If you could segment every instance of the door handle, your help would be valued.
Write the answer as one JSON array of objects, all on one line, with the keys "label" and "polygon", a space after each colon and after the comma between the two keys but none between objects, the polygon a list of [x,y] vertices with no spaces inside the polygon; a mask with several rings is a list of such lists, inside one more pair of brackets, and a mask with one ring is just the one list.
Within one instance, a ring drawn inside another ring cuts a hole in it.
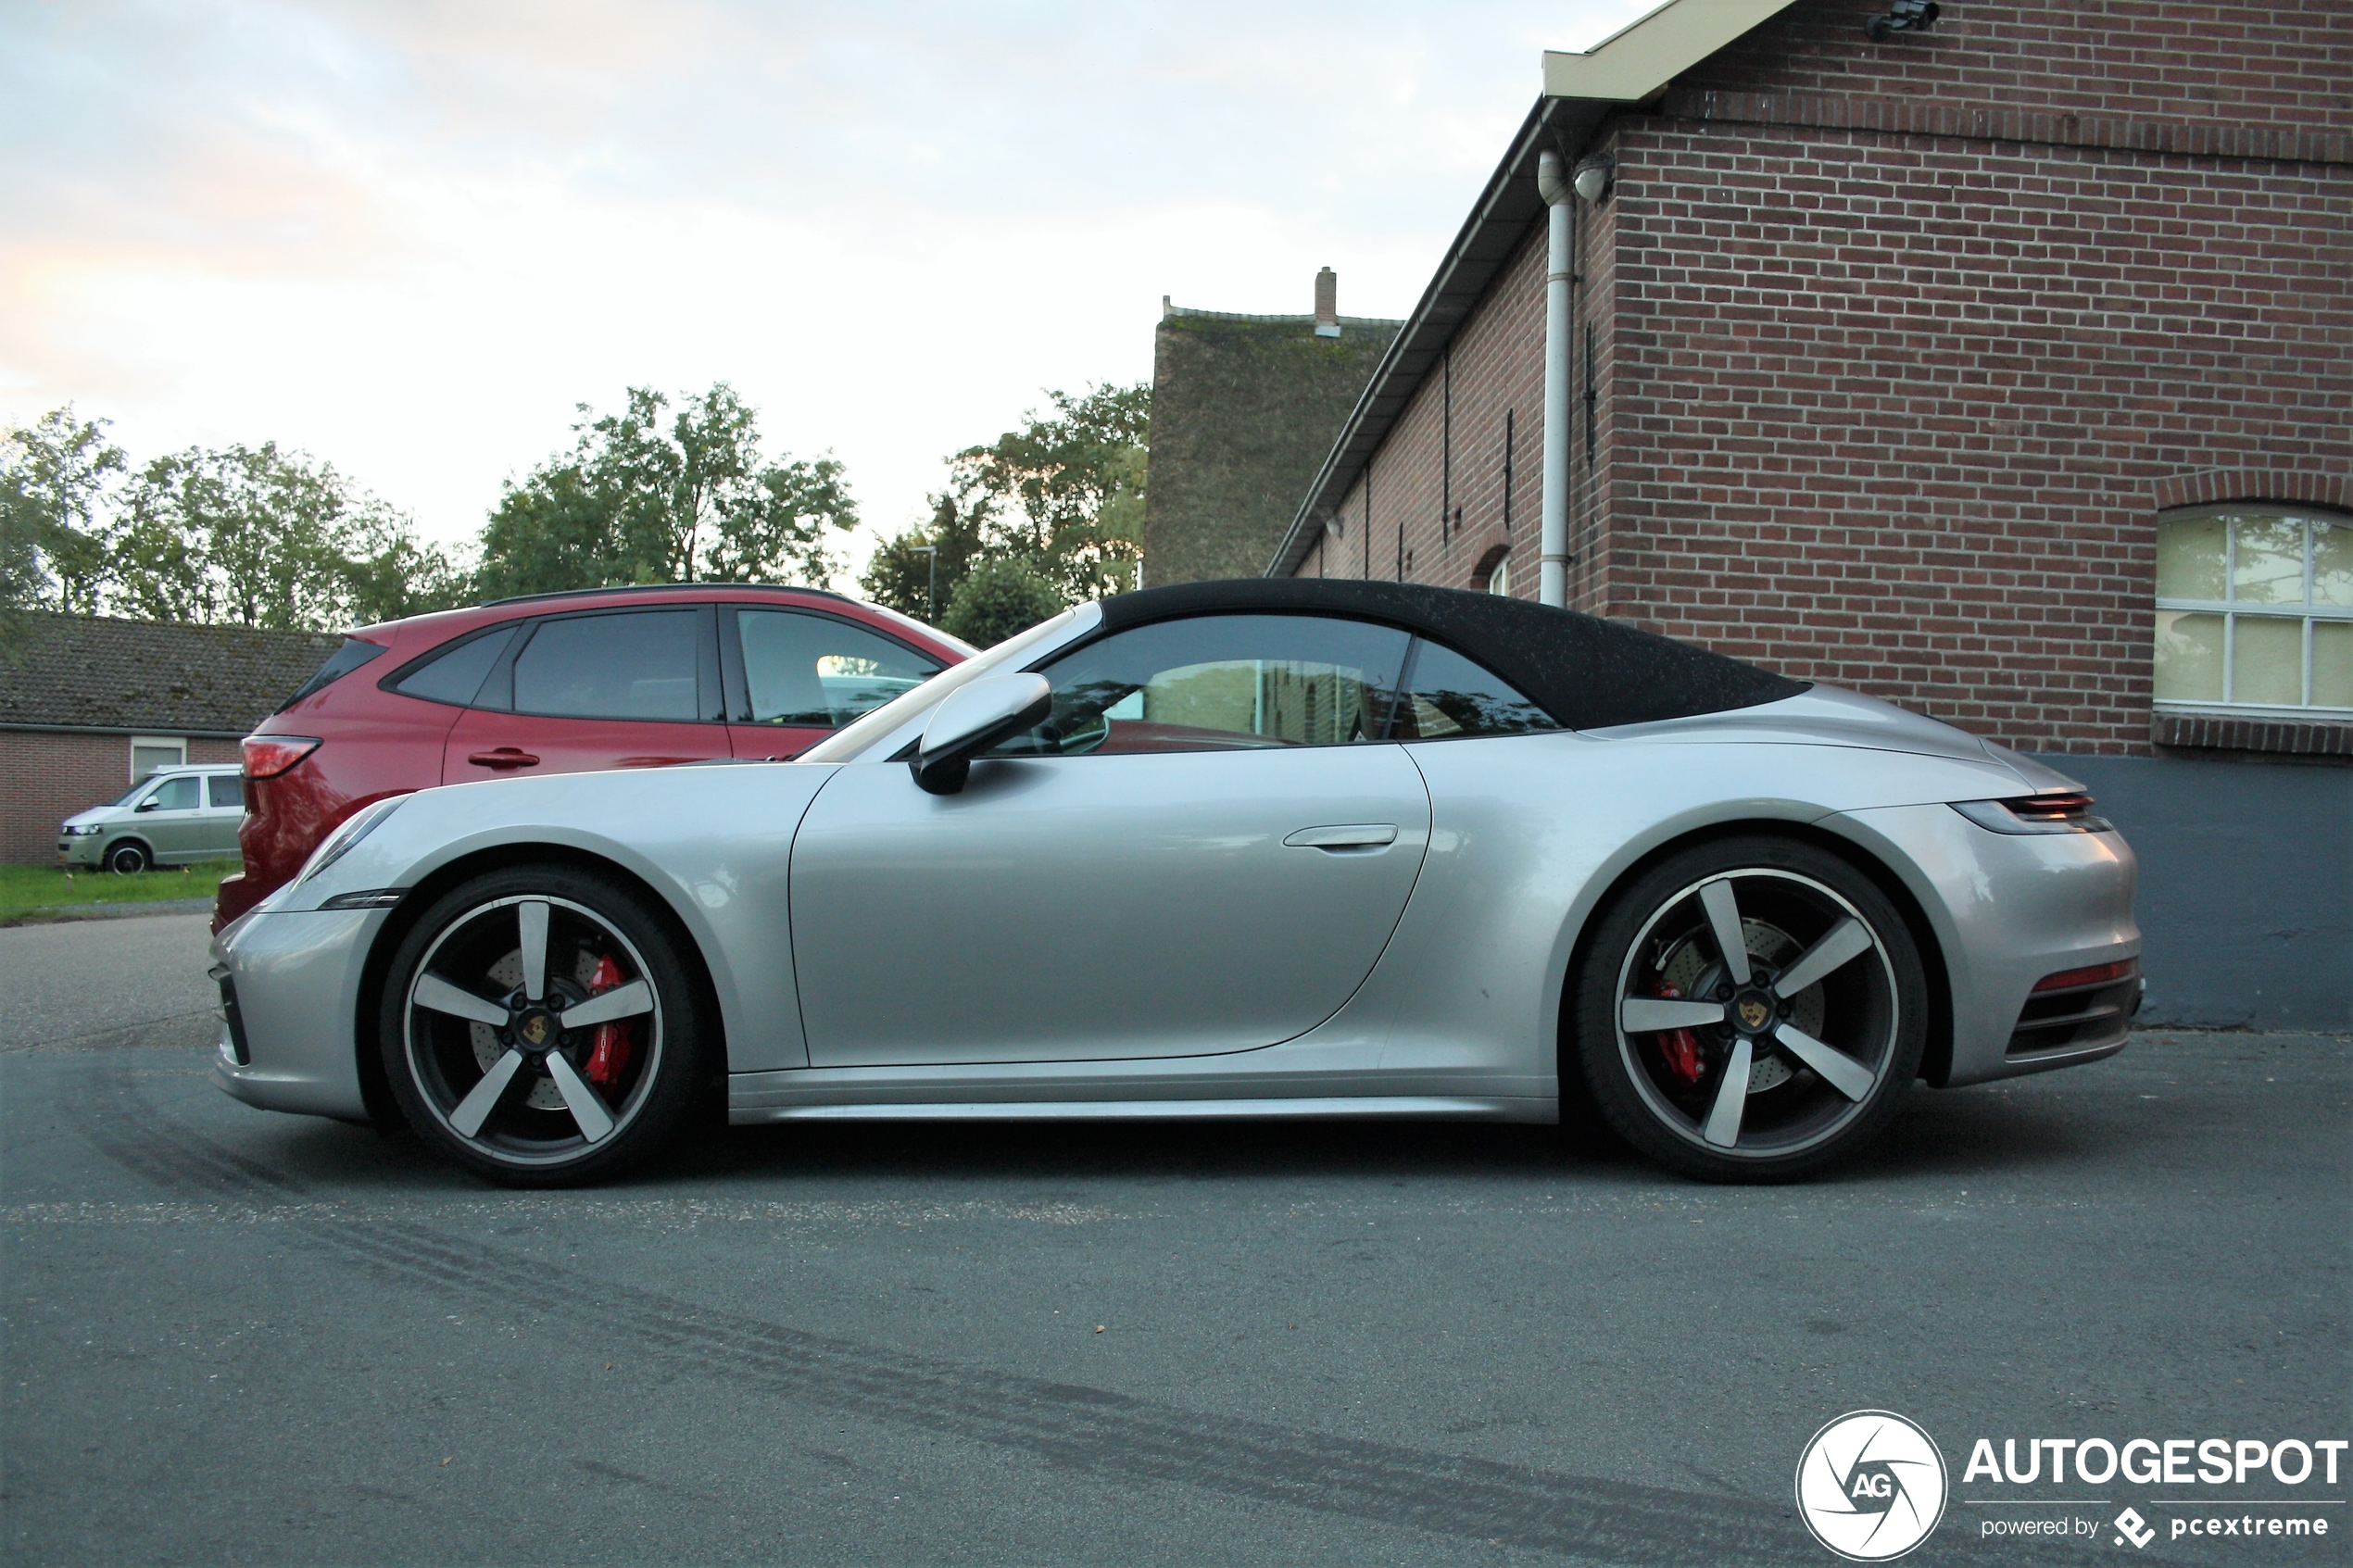
[{"label": "door handle", "polygon": [[540,760],[538,757],[513,746],[502,746],[487,751],[480,751],[470,754],[467,760],[472,764],[494,770],[506,770],[536,766]]},{"label": "door handle", "polygon": [[1311,827],[1294,832],[1284,840],[1285,846],[1313,847],[1332,851],[1377,848],[1392,844],[1399,835],[1398,826],[1387,823],[1362,823]]}]

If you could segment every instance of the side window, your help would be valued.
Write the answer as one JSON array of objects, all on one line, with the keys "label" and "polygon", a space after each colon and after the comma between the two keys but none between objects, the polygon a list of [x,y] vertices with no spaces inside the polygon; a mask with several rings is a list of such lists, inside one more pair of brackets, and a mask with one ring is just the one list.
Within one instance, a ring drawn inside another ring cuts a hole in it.
[{"label": "side window", "polygon": [[403,696],[459,706],[473,705],[484,681],[515,634],[511,624],[466,640],[436,656],[399,682],[393,689]]},{"label": "side window", "polygon": [[1557,730],[1561,725],[1508,684],[1460,654],[1427,640],[1417,640],[1391,738],[1400,740],[1506,735]]},{"label": "side window", "polygon": [[1053,709],[1046,722],[1000,747],[996,755],[1169,752],[1353,743],[1384,739],[1411,638],[1401,631],[1337,618],[1281,615],[1205,616],[1135,628],[1076,651],[1043,670],[1053,688]]},{"label": "side window", "polygon": [[732,715],[736,722],[837,728],[929,678],[942,667],[938,662],[879,633],[831,617],[790,610],[738,609],[735,616],[748,705]]},{"label": "side window", "polygon": [[209,776],[208,785],[209,806],[216,809],[243,809],[242,780],[236,775],[216,774]]},{"label": "side window", "polygon": [[592,719],[694,721],[700,716],[698,684],[699,611],[689,608],[590,615],[541,622],[513,665],[513,708],[518,713]]},{"label": "side window", "polygon": [[157,810],[187,810],[198,809],[201,805],[199,778],[192,775],[182,775],[163,780],[157,786],[148,804],[148,809]]}]

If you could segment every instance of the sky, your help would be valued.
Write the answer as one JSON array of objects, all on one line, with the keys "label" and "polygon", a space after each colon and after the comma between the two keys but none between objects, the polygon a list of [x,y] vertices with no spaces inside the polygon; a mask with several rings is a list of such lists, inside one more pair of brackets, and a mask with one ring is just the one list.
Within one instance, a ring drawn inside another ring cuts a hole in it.
[{"label": "sky", "polygon": [[1538,92],[1542,49],[1589,47],[1649,9],[1654,0],[1306,4],[624,4],[616,0],[0,4],[0,420],[26,422],[69,401],[141,460],[190,445],[274,440],[332,463],[446,543],[471,540],[507,483],[568,444],[578,404],[611,411],[633,383],[678,393],[728,381],[758,408],[770,452],[843,460],[871,542],[922,520],[948,452],[995,437],[1055,389],[1147,380],[1162,297],[1213,310],[1306,313],[1316,268],[1336,269],[1343,314],[1404,316]]}]

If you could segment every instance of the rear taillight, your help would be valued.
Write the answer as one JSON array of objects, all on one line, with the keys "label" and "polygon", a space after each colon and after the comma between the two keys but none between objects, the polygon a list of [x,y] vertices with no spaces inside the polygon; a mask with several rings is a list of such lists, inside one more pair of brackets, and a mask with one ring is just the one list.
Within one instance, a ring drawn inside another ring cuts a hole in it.
[{"label": "rear taillight", "polygon": [[2023,834],[2113,832],[2113,825],[2108,820],[2092,814],[2093,797],[2080,791],[2045,793],[2032,796],[1952,803],[1953,809],[1980,826],[1999,834]]},{"label": "rear taillight", "polygon": [[2038,993],[2090,987],[2131,978],[2137,972],[2137,960],[2124,960],[2113,962],[2054,972],[2036,982],[2032,990]]},{"label": "rear taillight", "polygon": [[245,737],[242,742],[243,773],[249,780],[264,780],[283,774],[299,763],[321,745],[321,738],[258,734]]}]

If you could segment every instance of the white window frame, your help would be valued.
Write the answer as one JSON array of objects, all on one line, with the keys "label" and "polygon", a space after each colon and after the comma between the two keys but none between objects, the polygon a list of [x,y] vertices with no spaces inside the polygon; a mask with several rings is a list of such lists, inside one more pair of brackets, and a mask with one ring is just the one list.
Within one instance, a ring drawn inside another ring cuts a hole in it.
[{"label": "white window frame", "polygon": [[[2223,697],[2220,702],[2153,696],[2154,708],[2160,712],[2269,718],[2340,720],[2353,717],[2353,706],[2313,705],[2313,626],[2317,622],[2353,622],[2353,606],[2317,605],[2311,598],[2314,578],[2314,522],[2317,518],[2353,531],[2353,521],[2326,508],[2283,502],[2242,501],[2168,510],[2158,524],[2208,518],[2266,515],[2297,519],[2303,525],[2303,597],[2300,601],[2259,603],[2234,599],[2208,600],[2159,596],[2154,600],[2156,611],[2214,614],[2224,620]],[[2239,703],[2230,699],[2234,687],[2237,622],[2242,618],[2298,621],[2301,633],[2303,704],[2293,705]],[[2226,526],[2223,583],[2226,594],[2235,593],[2237,527]]]},{"label": "white window frame", "polygon": [[[134,735],[130,738],[127,761],[130,776],[126,783],[134,784],[164,769],[186,766],[188,743],[185,737]],[[177,750],[177,761],[160,764],[148,770],[145,775],[138,771],[138,753],[142,750]]]}]

